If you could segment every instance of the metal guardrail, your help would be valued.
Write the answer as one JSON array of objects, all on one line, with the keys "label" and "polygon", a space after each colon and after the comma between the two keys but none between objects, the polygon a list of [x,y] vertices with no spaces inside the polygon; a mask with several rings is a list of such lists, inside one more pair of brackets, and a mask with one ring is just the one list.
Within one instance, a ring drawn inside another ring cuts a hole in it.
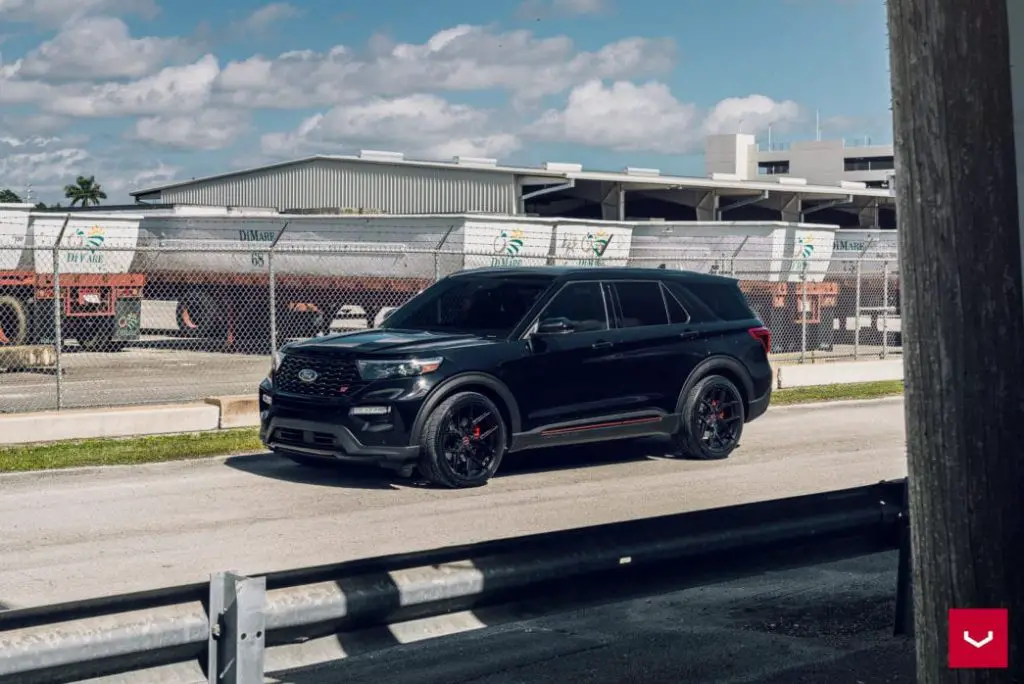
[{"label": "metal guardrail", "polygon": [[641,568],[656,570],[666,565],[674,569],[733,558],[740,566],[765,553],[830,544],[858,546],[868,540],[874,548],[897,549],[904,512],[905,485],[900,481],[826,493],[524,537],[250,577],[228,572],[215,574],[208,583],[58,605],[0,612],[0,682],[71,682],[182,663],[197,663],[208,683],[253,684],[264,682],[266,651],[333,635],[507,603],[518,597],[552,595],[570,583],[612,575]]}]

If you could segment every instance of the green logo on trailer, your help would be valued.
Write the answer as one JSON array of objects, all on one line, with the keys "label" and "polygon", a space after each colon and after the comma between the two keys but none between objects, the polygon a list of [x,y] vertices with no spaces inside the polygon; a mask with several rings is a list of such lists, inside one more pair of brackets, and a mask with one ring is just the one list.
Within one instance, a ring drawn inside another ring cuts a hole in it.
[{"label": "green logo on trailer", "polygon": [[596,233],[590,233],[585,237],[589,243],[591,251],[599,258],[604,255],[613,237],[604,231],[600,231]]},{"label": "green logo on trailer", "polygon": [[[105,244],[106,230],[97,224],[86,229],[78,228],[67,240],[68,247],[75,248],[74,251],[65,252],[65,260],[69,263],[102,263],[104,255],[95,253]],[[82,251],[84,247],[89,251]]]},{"label": "green logo on trailer", "polygon": [[494,256],[491,261],[491,266],[517,266],[521,265],[520,253],[525,244],[525,232],[519,228],[510,230],[502,230],[495,239],[493,243]]},{"label": "green logo on trailer", "polygon": [[798,239],[797,248],[795,256],[807,260],[812,256],[815,248],[813,244],[809,243],[802,237]]}]

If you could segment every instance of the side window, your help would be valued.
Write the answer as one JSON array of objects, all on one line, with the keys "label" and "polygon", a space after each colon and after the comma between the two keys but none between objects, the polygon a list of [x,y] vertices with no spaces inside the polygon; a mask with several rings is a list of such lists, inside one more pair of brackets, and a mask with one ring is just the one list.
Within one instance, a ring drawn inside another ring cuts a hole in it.
[{"label": "side window", "polygon": [[548,305],[540,316],[541,320],[552,318],[564,318],[571,321],[577,332],[587,332],[607,330],[608,326],[605,304],[600,285],[596,282],[579,282],[569,284],[560,291]]},{"label": "side window", "polygon": [[669,322],[672,324],[690,323],[691,316],[676,297],[669,289],[662,285],[662,290],[669,316]]},{"label": "side window", "polygon": [[621,324],[623,328],[664,325],[668,324],[669,320],[664,299],[662,295],[660,283],[656,282],[614,282],[608,283],[616,294],[619,305],[621,317]]},{"label": "side window", "polygon": [[735,284],[727,284],[694,282],[683,285],[679,283],[671,283],[669,287],[692,312],[703,320],[712,321],[737,321],[757,318],[750,308],[744,295]]}]

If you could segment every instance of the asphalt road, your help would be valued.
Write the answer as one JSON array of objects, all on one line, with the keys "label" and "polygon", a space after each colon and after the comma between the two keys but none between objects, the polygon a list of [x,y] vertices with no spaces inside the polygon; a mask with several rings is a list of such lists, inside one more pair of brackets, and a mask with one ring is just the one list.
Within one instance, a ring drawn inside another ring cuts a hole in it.
[{"label": "asphalt road", "polygon": [[902,399],[774,409],[747,429],[742,447],[724,462],[694,462],[665,458],[666,445],[652,441],[534,453],[506,460],[500,475],[484,488],[456,491],[434,489],[372,471],[306,469],[271,455],[142,466],[0,476],[0,605],[14,608],[207,580],[210,572],[221,570],[257,573],[715,507],[826,491],[903,477],[906,473]]},{"label": "asphalt road", "polygon": [[885,553],[803,568],[773,572],[531,619],[528,614],[513,623],[391,648],[377,653],[352,656],[330,664],[275,674],[272,681],[290,684],[364,683],[413,684],[751,684],[912,684],[915,680],[913,641],[892,636],[895,597],[896,553]]}]

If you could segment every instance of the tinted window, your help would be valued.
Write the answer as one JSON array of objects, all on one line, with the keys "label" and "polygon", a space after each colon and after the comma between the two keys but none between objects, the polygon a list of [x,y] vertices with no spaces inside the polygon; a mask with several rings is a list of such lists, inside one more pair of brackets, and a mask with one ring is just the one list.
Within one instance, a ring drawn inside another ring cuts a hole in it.
[{"label": "tinted window", "polygon": [[606,330],[608,326],[604,300],[602,294],[600,284],[595,282],[570,283],[560,291],[545,309],[541,316],[541,320],[552,318],[564,318],[570,320],[577,331],[584,332]]},{"label": "tinted window", "polygon": [[615,291],[619,304],[621,316],[621,324],[623,328],[645,326],[664,325],[668,324],[668,315],[666,311],[665,303],[659,282],[614,282],[609,285]]},{"label": "tinted window", "polygon": [[460,276],[439,281],[393,313],[380,327],[387,329],[408,329],[438,332],[457,332],[507,337],[550,285],[552,279],[533,277],[484,277]]},{"label": "tinted window", "polygon": [[669,321],[673,324],[686,323],[690,321],[690,315],[675,296],[667,288],[663,288],[663,292],[669,315]]},{"label": "tinted window", "polygon": [[668,285],[670,291],[676,294],[692,314],[701,320],[712,321],[716,320],[735,321],[757,318],[751,311],[743,294],[734,283],[682,283],[675,282]]}]

